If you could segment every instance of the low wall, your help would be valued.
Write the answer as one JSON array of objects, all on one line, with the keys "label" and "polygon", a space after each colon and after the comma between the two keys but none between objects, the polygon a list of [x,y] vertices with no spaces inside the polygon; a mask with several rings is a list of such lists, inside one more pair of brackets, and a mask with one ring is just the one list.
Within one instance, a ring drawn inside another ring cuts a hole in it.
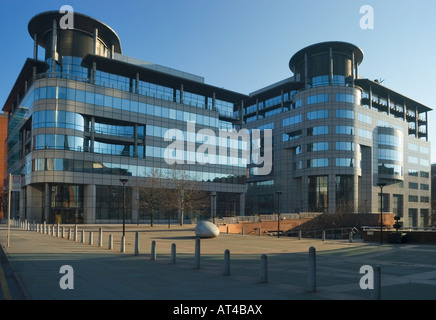
[{"label": "low wall", "polygon": [[[220,233],[224,233],[228,232],[234,234],[242,234],[242,228],[244,228],[244,234],[251,235],[259,235],[259,227],[261,230],[261,235],[268,235],[269,232],[277,232],[278,228],[278,221],[261,221],[257,222],[246,222],[232,223],[219,226]],[[280,231],[286,231],[295,227],[310,220],[312,218],[300,218],[302,219],[282,220],[280,222]]]},{"label": "low wall", "polygon": [[[399,230],[399,234],[400,233],[404,235],[404,243],[419,243],[436,244],[436,230],[432,231]],[[380,230],[363,230],[363,240],[367,242],[380,242]],[[382,233],[384,243],[389,243],[389,234],[394,234],[397,232],[393,230],[383,230],[383,235]]]}]

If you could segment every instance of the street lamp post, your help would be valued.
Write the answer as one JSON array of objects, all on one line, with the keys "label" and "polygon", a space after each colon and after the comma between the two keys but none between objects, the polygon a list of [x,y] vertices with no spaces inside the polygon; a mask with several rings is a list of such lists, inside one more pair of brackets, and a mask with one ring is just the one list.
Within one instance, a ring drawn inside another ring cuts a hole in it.
[{"label": "street lamp post", "polygon": [[280,236],[280,196],[282,192],[280,191],[276,191],[276,193],[278,197],[278,239]]},{"label": "street lamp post", "polygon": [[126,216],[125,212],[126,208],[125,197],[125,184],[127,183],[128,179],[126,178],[121,178],[120,181],[123,185],[123,237],[125,237],[125,216]]},{"label": "street lamp post", "polygon": [[386,183],[377,183],[377,186],[379,186],[381,190],[381,194],[380,209],[380,244],[383,244],[383,234],[382,230],[383,226],[383,191],[383,187],[386,186]]},{"label": "street lamp post", "polygon": [[214,225],[215,223],[216,207],[216,192],[212,192],[212,218]]}]

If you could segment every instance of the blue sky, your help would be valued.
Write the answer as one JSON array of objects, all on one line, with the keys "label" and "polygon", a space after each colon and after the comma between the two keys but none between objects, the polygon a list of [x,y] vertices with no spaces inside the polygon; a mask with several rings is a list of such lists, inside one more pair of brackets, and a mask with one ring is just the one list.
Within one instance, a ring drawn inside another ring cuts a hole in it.
[{"label": "blue sky", "polygon": [[[57,10],[63,5],[71,5],[75,11],[97,18],[112,27],[120,37],[124,55],[137,58],[202,76],[208,84],[247,94],[291,76],[287,63],[294,53],[306,46],[322,41],[347,41],[359,46],[366,54],[359,71],[360,76],[372,79],[384,79],[384,85],[432,108],[436,108],[436,82],[432,75],[436,70],[434,60],[436,56],[436,0],[418,0],[414,2],[399,0],[370,1],[366,0],[267,0],[98,0],[64,0],[14,1],[0,0],[0,37],[2,44],[0,59],[2,74],[0,81],[0,98],[2,107],[26,59],[33,56],[33,42],[27,31],[28,20],[42,11]],[[361,30],[359,23],[362,15],[359,11],[362,5],[371,5],[374,10],[374,29]],[[436,123],[436,111],[429,113],[430,126],[429,130],[432,143],[432,162],[436,162],[436,131],[432,128]]]}]

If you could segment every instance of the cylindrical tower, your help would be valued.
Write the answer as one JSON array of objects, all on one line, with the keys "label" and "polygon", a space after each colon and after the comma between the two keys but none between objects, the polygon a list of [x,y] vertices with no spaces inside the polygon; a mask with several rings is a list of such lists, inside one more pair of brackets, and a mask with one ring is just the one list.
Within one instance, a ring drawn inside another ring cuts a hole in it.
[{"label": "cylindrical tower", "polygon": [[353,44],[342,42],[323,42],[306,47],[295,54],[291,59],[289,63],[289,67],[294,74],[297,81],[305,82],[307,88],[328,85],[344,85],[348,84],[352,85],[354,80],[358,77],[358,67],[363,59],[363,51]]},{"label": "cylindrical tower", "polygon": [[113,53],[122,53],[120,41],[116,33],[107,25],[93,18],[79,13],[71,12],[73,16],[72,23],[66,28],[61,27],[60,20],[67,14],[57,11],[50,11],[39,14],[32,18],[28,25],[28,30],[35,43],[34,48],[34,58],[36,58],[38,44],[45,49],[45,60],[53,58],[57,62],[61,56],[69,56],[82,58],[89,54],[95,54],[113,58]]}]

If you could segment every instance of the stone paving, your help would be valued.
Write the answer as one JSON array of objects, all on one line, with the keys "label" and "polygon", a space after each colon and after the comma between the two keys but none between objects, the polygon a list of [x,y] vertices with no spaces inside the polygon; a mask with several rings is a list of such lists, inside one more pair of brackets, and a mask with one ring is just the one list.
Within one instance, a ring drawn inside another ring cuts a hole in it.
[{"label": "stone paving", "polygon": [[[78,240],[74,242],[74,231],[68,240],[69,229],[74,230],[73,225],[64,225],[65,238],[22,229],[16,226],[11,227],[10,247],[6,245],[6,225],[2,224],[0,228],[0,241],[15,276],[27,300],[254,300],[372,300],[374,290],[363,290],[358,286],[363,275],[358,272],[363,265],[380,266],[382,275],[381,300],[436,300],[436,245],[389,244],[367,243],[361,241],[308,239],[230,234],[221,233],[218,237],[200,240],[200,268],[196,270],[194,261],[195,245],[194,225],[176,226],[158,225],[153,227],[141,225],[126,225],[126,252],[120,252],[122,227],[118,225],[78,225]],[[308,251],[310,247],[316,248],[316,292],[307,292]],[[62,289],[60,284],[68,273],[59,273],[64,264],[72,267],[74,289]],[[267,254],[268,270],[268,279],[266,283],[260,282],[261,254]],[[224,252],[227,248],[230,252],[230,275],[223,275],[224,265]],[[151,242],[156,241],[157,260],[151,260]],[[171,264],[171,245],[176,244],[176,264]],[[135,255],[135,234],[139,234],[139,255]],[[100,227],[103,231],[102,245],[100,248],[98,236]],[[113,237],[113,250],[108,249],[109,235]],[[93,243],[89,244],[89,233],[93,233]],[[85,236],[82,244],[82,229]]]}]

